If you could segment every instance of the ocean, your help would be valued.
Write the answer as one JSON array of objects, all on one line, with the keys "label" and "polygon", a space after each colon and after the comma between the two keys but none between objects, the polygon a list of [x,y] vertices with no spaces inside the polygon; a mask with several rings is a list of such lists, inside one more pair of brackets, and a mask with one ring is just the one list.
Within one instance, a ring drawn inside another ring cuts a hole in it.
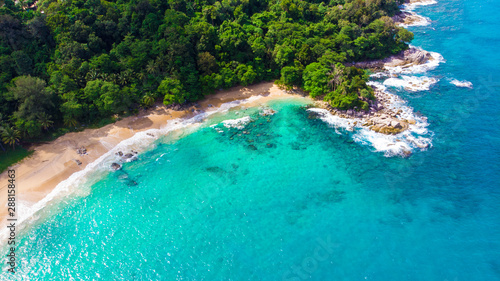
[{"label": "ocean", "polygon": [[210,116],[199,116],[150,135],[141,134],[115,148],[124,152],[138,150],[137,160],[125,163],[120,171],[109,170],[109,161],[116,161],[114,153],[62,184],[61,195],[48,203],[18,233],[17,274],[9,274],[3,261],[0,280],[444,280],[500,280],[500,83],[498,77],[500,56],[499,1],[444,0],[406,8],[424,17],[418,26],[407,27],[416,34],[412,45],[434,53],[434,63],[409,71],[391,70],[398,77],[374,76],[372,82],[394,96],[396,106],[417,122],[408,133],[394,136],[376,134],[310,107],[308,100],[300,97],[273,101],[258,107],[246,107],[244,103],[232,103]]}]

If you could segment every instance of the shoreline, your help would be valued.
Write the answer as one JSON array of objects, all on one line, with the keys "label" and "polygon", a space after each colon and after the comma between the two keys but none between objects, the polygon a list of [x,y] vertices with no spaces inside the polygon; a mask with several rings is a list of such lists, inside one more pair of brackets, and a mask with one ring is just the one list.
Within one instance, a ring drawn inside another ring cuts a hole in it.
[{"label": "shoreline", "polygon": [[[218,108],[225,103],[244,100],[252,97],[256,97],[244,105],[250,107],[266,103],[271,100],[294,97],[298,95],[288,93],[280,89],[272,82],[264,82],[246,87],[240,86],[217,92],[194,104],[177,111],[172,109],[168,109],[164,104],[157,105],[136,115],[131,116],[97,129],[85,129],[84,131],[68,133],[48,143],[35,146],[33,155],[10,167],[16,171],[16,214],[18,218],[26,211],[19,209],[21,204],[31,206],[44,200],[59,184],[68,179],[74,174],[84,170],[90,164],[94,162],[124,141],[131,138],[138,133],[152,129],[163,129],[169,120],[180,119],[186,120],[203,112],[209,112]],[[0,219],[5,220],[7,216],[7,189],[8,183],[7,170],[0,174],[0,192],[6,196],[0,196]],[[34,214],[28,214],[29,218]],[[83,154],[81,148],[85,149]]]},{"label": "shoreline", "polygon": [[[49,143],[38,145],[34,148],[35,152],[29,157],[9,168],[16,170],[16,205],[19,209],[20,203],[31,206],[43,200],[62,182],[66,180],[76,173],[82,171],[89,165],[110,151],[123,141],[131,138],[137,133],[152,129],[162,129],[169,120],[180,119],[186,120],[200,113],[218,108],[221,104],[253,97],[258,97],[244,105],[250,107],[259,105],[273,99],[296,97],[298,94],[279,89],[273,82],[264,82],[246,87],[240,86],[217,92],[196,103],[175,110],[162,104],[141,112],[137,115],[131,116],[97,129],[86,129],[80,132],[68,133]],[[353,121],[353,126],[360,125],[378,133],[389,135],[398,134],[407,130],[415,124],[415,120],[402,118],[400,110],[393,110],[390,104],[396,102],[392,96],[372,84],[377,100],[366,114],[361,112],[333,110],[323,101],[314,101],[314,105],[327,110],[332,114]],[[397,68],[406,69],[416,66],[424,65],[430,61],[435,60],[431,53],[416,47],[412,47],[406,51],[383,60],[359,62],[352,65],[359,67],[376,70],[395,76],[391,71],[387,72],[388,68]],[[0,218],[4,220],[7,216],[7,196],[0,196]],[[0,192],[7,194],[8,179],[6,170],[0,176]],[[430,1],[417,1],[406,2],[416,5],[434,4]],[[428,148],[427,144],[418,147]],[[404,9],[401,13],[409,13]],[[404,16],[399,19],[404,22]]]}]

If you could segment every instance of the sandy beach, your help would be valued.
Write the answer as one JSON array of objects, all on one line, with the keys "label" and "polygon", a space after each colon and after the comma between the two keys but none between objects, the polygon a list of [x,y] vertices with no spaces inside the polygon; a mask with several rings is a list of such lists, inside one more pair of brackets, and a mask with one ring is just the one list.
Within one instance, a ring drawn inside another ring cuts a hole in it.
[{"label": "sandy beach", "polygon": [[[236,87],[218,92],[198,102],[195,106],[179,111],[168,109],[162,105],[153,106],[151,109],[145,110],[137,115],[128,117],[98,129],[86,129],[80,132],[68,133],[49,143],[36,146],[33,155],[10,168],[15,170],[16,178],[16,202],[22,202],[27,205],[31,205],[41,200],[46,196],[61,182],[67,179],[74,173],[80,171],[121,142],[133,136],[139,132],[151,129],[160,129],[170,120],[178,118],[188,118],[194,115],[193,110],[210,110],[218,107],[222,104],[236,100],[242,100],[254,96],[259,97],[244,106],[253,106],[261,104],[273,99],[287,98],[293,96],[280,89],[272,82],[266,82],[246,87]],[[6,219],[7,211],[7,188],[8,182],[7,172],[3,172],[0,176],[0,210],[0,220]],[[87,155],[79,155],[76,150],[83,146],[87,151]],[[77,165],[77,160],[82,163]],[[17,213],[23,210],[16,210]]]}]

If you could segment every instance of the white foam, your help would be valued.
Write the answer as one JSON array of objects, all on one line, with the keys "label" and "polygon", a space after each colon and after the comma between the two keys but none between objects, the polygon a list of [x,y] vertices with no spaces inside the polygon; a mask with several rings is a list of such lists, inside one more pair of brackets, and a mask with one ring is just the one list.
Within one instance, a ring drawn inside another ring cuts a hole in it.
[{"label": "white foam", "polygon": [[[90,163],[82,170],[74,173],[67,179],[61,182],[47,195],[39,201],[32,204],[25,202],[23,204],[23,212],[18,213],[17,222],[17,226],[24,226],[24,223],[38,219],[37,212],[46,206],[55,199],[71,195],[87,196],[90,191],[90,186],[99,180],[102,176],[111,171],[110,165],[114,162],[118,162],[121,158],[117,154],[117,152],[134,150],[140,153],[151,147],[157,136],[165,135],[173,131],[183,129],[193,130],[200,127],[202,121],[213,114],[225,112],[232,108],[257,100],[261,96],[253,96],[243,100],[237,100],[223,104],[219,107],[212,110],[200,113],[189,119],[181,119],[181,118],[169,120],[166,125],[159,129],[152,129],[136,133],[135,135],[128,139],[122,141],[107,152],[91,163]],[[4,241],[8,234],[8,229],[2,229],[0,232],[0,240]]]},{"label": "white foam", "polygon": [[370,145],[374,148],[376,152],[383,152],[385,156],[391,157],[389,156],[403,155],[404,152],[407,151],[411,152],[412,149],[408,142],[404,142],[400,136],[388,135],[378,133],[366,128],[360,129],[360,131],[353,135],[353,140],[361,144]]},{"label": "white foam", "polygon": [[412,26],[425,26],[430,25],[431,21],[431,19],[420,15],[412,11],[404,11],[407,13],[405,19],[405,21],[403,22],[398,23],[398,27],[399,26],[406,28]]},{"label": "white foam", "polygon": [[264,108],[263,108],[261,112],[259,114],[262,116],[268,116],[273,115],[277,112],[276,111],[270,108],[266,107]]},{"label": "white foam", "polygon": [[231,119],[222,121],[224,127],[229,128],[235,128],[240,130],[244,128],[248,123],[252,121],[251,117],[250,116],[246,116],[241,118],[235,119]]},{"label": "white foam", "polygon": [[473,88],[473,84],[470,82],[465,80],[461,81],[457,80],[458,79],[454,79],[450,81],[450,83],[458,87],[462,87],[471,88],[471,89]]},{"label": "white foam", "polygon": [[[423,64],[416,65],[414,64],[409,64],[401,66],[389,67],[391,66],[384,66],[387,71],[386,75],[401,74],[407,74],[424,73],[428,71],[436,68],[440,63],[444,63],[445,61],[442,55],[436,52],[428,52],[431,54],[431,58]],[[409,45],[413,48],[414,46]],[[416,47],[421,50],[423,49]]]},{"label": "white foam", "polygon": [[402,8],[406,11],[411,11],[418,7],[419,6],[425,6],[430,5],[437,4],[437,1],[435,0],[422,0],[412,1],[410,0],[410,3],[406,3],[402,5]]},{"label": "white foam", "polygon": [[371,146],[375,152],[382,152],[386,157],[397,156],[404,156],[416,150],[425,150],[432,145],[432,133],[427,129],[428,125],[426,117],[420,116],[414,113],[413,109],[407,105],[405,101],[398,96],[387,92],[385,86],[378,82],[370,81],[367,84],[376,88],[386,94],[389,101],[385,106],[395,112],[400,111],[398,115],[398,119],[413,120],[416,124],[410,124],[407,130],[395,135],[388,135],[376,132],[362,126],[364,122],[361,118],[344,118],[331,114],[328,110],[316,108],[310,108],[309,111],[317,113],[320,117],[320,119],[335,128],[336,133],[344,135],[347,131],[354,141],[364,145]]},{"label": "white foam", "polygon": [[399,88],[404,88],[405,90],[414,92],[419,91],[429,90],[431,86],[440,80],[436,78],[431,78],[424,76],[419,77],[415,76],[408,76],[404,75],[399,78],[388,78],[382,83],[387,86],[391,86]]},{"label": "white foam", "polygon": [[362,123],[362,119],[358,118],[343,118],[336,115],[331,114],[328,110],[319,108],[309,108],[308,111],[313,112],[319,115],[321,120],[333,126],[338,134],[342,134],[343,133],[337,129],[344,129],[350,131],[354,131],[355,128],[361,128]]}]

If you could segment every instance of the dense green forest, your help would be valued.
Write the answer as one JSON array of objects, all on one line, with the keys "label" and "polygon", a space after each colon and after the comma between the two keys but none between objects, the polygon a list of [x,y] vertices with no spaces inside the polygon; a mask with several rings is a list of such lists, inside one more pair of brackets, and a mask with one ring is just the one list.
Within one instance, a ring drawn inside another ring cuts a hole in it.
[{"label": "dense green forest", "polygon": [[367,76],[364,70],[343,66],[347,62],[383,58],[407,48],[407,43],[413,39],[413,33],[396,26],[390,17],[399,11],[398,5],[404,0],[267,0],[118,0],[114,1],[94,0],[56,0],[24,1],[0,0],[0,123],[3,146],[13,146],[21,140],[33,141],[42,137],[55,128],[73,128],[78,125],[96,124],[114,116],[136,112],[141,107],[148,107],[160,100],[167,104],[184,103],[198,100],[218,89],[276,79],[279,86],[289,89],[298,86],[317,98],[323,98],[336,108],[366,110],[369,100],[374,98],[372,89],[366,85]]}]

